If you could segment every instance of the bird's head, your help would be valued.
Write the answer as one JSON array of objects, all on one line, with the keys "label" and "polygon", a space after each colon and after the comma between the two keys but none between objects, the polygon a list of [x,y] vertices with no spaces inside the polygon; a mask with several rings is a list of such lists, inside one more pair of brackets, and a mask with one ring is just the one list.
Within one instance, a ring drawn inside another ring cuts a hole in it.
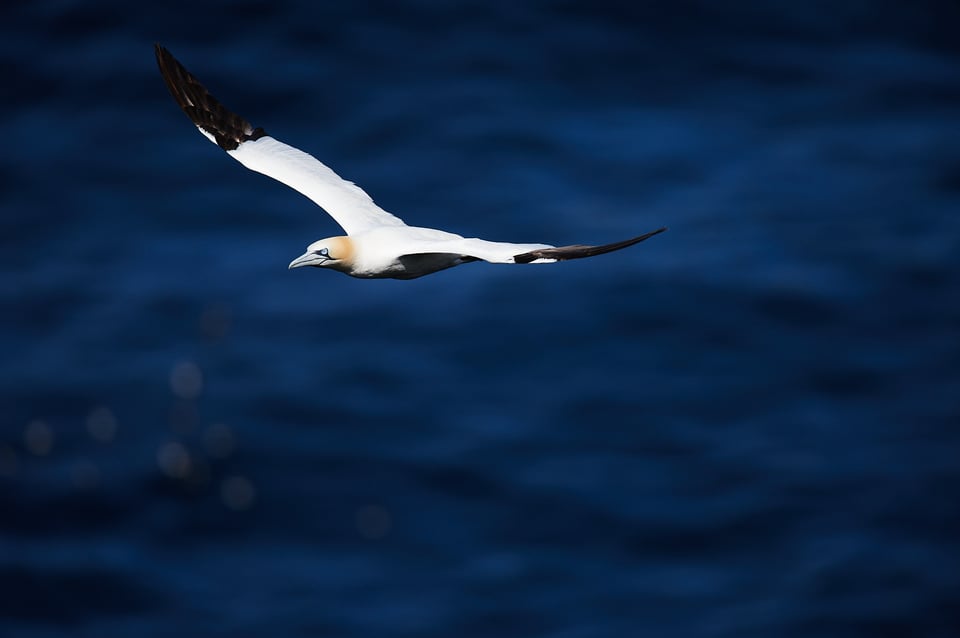
[{"label": "bird's head", "polygon": [[335,268],[336,270],[347,271],[352,267],[354,255],[354,246],[350,237],[342,236],[319,240],[308,246],[306,253],[292,261],[287,268],[292,269],[307,266]]}]

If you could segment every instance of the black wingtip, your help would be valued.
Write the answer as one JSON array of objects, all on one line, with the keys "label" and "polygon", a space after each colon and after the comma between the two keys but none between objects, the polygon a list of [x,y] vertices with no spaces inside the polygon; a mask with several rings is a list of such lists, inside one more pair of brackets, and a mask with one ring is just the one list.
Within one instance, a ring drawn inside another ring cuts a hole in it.
[{"label": "black wingtip", "polygon": [[598,246],[576,245],[552,248],[541,249],[514,256],[514,262],[520,264],[527,264],[540,259],[552,259],[558,261],[568,260],[589,257],[619,250],[633,245],[668,230],[666,226],[636,237],[619,242]]},{"label": "black wingtip", "polygon": [[214,98],[198,80],[162,45],[155,43],[155,54],[160,72],[170,93],[182,109],[196,126],[211,135],[219,146],[227,151],[234,150],[243,142],[258,139],[267,135],[262,128],[255,128],[242,117],[230,111]]}]

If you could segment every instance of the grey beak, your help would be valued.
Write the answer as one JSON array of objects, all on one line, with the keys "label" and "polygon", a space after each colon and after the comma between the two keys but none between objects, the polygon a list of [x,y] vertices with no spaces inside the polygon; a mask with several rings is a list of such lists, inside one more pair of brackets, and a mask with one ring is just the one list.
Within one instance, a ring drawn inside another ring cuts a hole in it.
[{"label": "grey beak", "polygon": [[319,265],[327,259],[313,252],[308,252],[293,260],[288,266],[288,269],[293,269],[308,266],[314,266]]}]

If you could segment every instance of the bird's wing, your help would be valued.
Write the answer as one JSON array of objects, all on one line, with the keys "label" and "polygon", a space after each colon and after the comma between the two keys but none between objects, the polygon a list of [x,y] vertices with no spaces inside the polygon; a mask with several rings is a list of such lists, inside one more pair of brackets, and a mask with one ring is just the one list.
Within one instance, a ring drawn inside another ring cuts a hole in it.
[{"label": "bird's wing", "polygon": [[514,263],[518,264],[539,263],[551,263],[594,256],[626,248],[668,230],[664,227],[624,241],[597,246],[585,245],[575,245],[559,247],[543,244],[521,244],[489,241],[476,238],[465,238],[413,241],[401,247],[405,254],[444,253],[456,254],[494,263]]},{"label": "bird's wing", "polygon": [[264,174],[285,184],[301,193],[323,208],[349,235],[380,226],[405,226],[403,221],[377,206],[361,188],[343,179],[314,157],[267,135],[262,128],[255,128],[242,117],[230,111],[217,101],[192,74],[183,67],[167,49],[157,44],[155,50],[160,72],[170,92],[182,109],[204,135],[249,169]]},{"label": "bird's wing", "polygon": [[655,230],[636,237],[618,242],[598,246],[584,245],[575,245],[559,247],[551,247],[540,249],[536,249],[513,256],[514,263],[545,263],[590,257],[619,250],[636,244],[667,230],[666,226]]}]

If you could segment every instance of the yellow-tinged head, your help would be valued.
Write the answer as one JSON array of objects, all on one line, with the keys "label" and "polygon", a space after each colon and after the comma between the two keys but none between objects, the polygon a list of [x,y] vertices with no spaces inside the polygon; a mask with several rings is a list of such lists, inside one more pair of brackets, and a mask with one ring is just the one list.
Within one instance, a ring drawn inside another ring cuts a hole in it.
[{"label": "yellow-tinged head", "polygon": [[306,253],[291,262],[287,268],[292,269],[306,266],[323,267],[328,267],[343,271],[348,271],[352,268],[355,252],[353,241],[348,236],[339,236],[316,241],[309,246]]}]

